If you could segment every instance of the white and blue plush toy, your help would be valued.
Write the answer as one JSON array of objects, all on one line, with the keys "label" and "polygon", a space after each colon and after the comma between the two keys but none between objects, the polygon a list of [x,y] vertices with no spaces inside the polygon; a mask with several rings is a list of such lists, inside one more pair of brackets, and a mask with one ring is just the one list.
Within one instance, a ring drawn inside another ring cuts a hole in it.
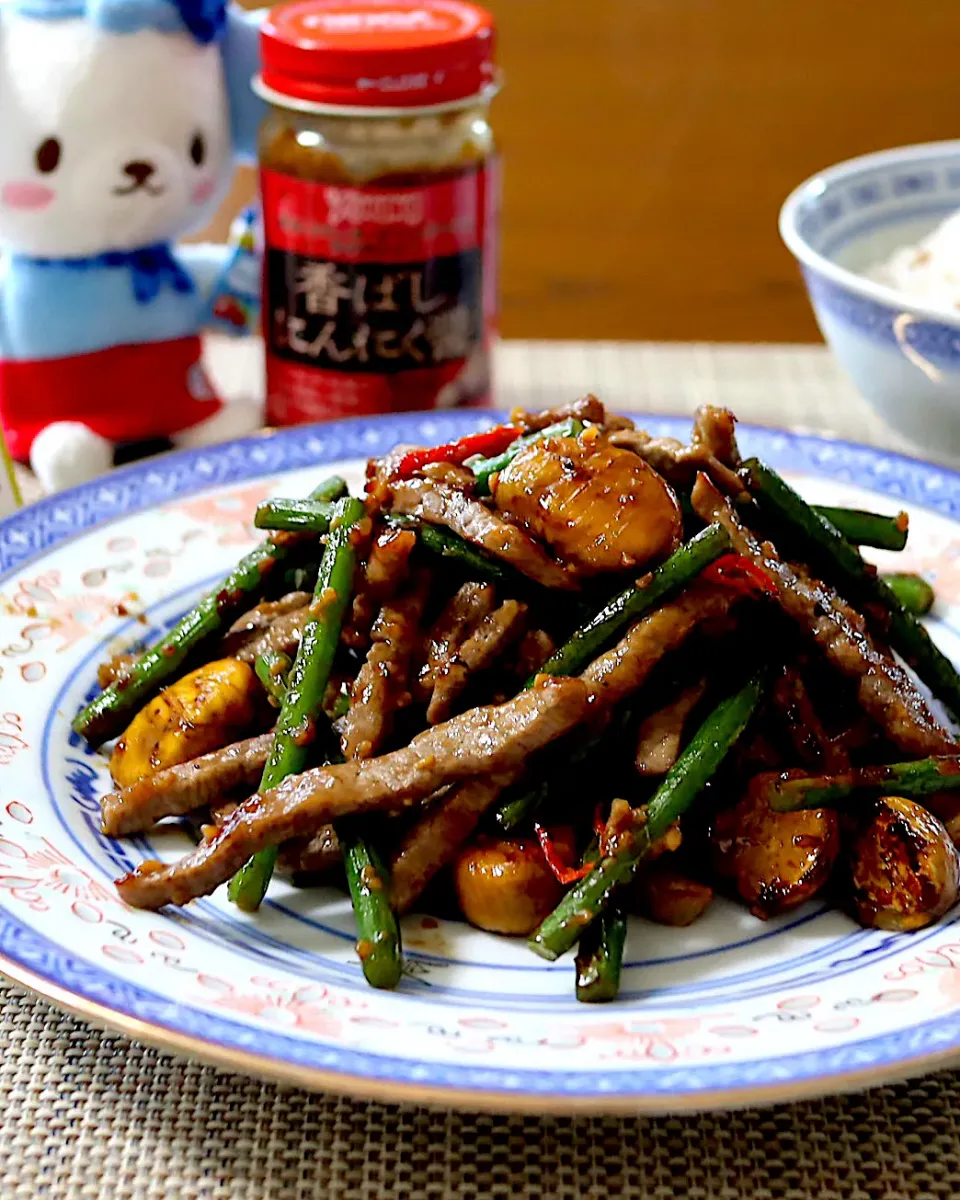
[{"label": "white and blue plush toy", "polygon": [[215,289],[226,267],[227,246],[173,246],[174,240],[209,221],[229,185],[235,160],[252,154],[260,110],[249,84],[257,68],[260,15],[226,7],[225,0],[12,0],[0,3],[0,413],[13,457],[30,462],[49,490],[90,478],[136,447],[211,441],[252,428],[258,414],[220,405],[200,367],[200,331],[210,322]]}]

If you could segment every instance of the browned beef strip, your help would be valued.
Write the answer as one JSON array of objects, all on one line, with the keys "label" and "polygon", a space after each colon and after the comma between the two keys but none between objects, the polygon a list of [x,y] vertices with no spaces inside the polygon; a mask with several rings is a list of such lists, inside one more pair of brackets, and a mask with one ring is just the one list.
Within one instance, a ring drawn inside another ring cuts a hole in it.
[{"label": "browned beef strip", "polygon": [[[352,689],[350,707],[338,725],[344,757],[357,760],[369,758],[379,749],[390,729],[394,713],[411,701],[410,678],[412,657],[421,644],[420,622],[428,594],[430,576],[420,571],[410,587],[400,595],[390,596],[389,591],[400,585],[407,575],[410,546],[403,547],[403,569],[398,573],[383,557],[368,576],[372,596],[385,596],[371,632],[371,645]],[[281,857],[295,872],[313,873],[328,870],[342,858],[338,836],[333,824],[325,823],[310,837],[303,837],[287,842],[281,849]]]},{"label": "browned beef strip", "polygon": [[416,534],[411,530],[384,529],[379,532],[373,542],[367,561],[359,570],[350,619],[344,631],[344,642],[349,645],[363,645],[380,605],[406,581],[409,573],[409,560],[416,543]]},{"label": "browned beef strip", "polygon": [[391,903],[397,912],[403,913],[409,910],[437,872],[451,861],[474,832],[483,814],[518,774],[514,773],[464,780],[438,799],[421,820],[409,830],[394,851],[390,871],[391,885],[390,889]]},{"label": "browned beef strip", "polygon": [[678,757],[685,724],[691,713],[705,693],[707,682],[705,678],[686,688],[675,698],[651,713],[641,722],[638,730],[635,763],[638,774],[656,776],[665,774],[675,763]]},{"label": "browned beef strip", "polygon": [[469,493],[473,493],[476,488],[476,475],[467,467],[459,466],[455,464],[443,461],[425,465],[417,474],[436,482],[447,483]]},{"label": "browned beef strip", "polygon": [[310,593],[303,591],[293,591],[275,601],[265,601],[250,609],[235,621],[221,641],[219,654],[225,657],[239,657],[241,651],[251,643],[255,641],[279,619],[304,609],[311,599]]},{"label": "browned beef strip", "polygon": [[408,746],[378,758],[350,761],[288,777],[275,789],[255,795],[241,804],[216,835],[172,866],[147,861],[117,882],[121,899],[135,907],[155,909],[169,903],[180,904],[209,893],[232,876],[249,857],[266,847],[313,833],[323,824],[352,814],[396,810],[423,800],[444,786],[472,776],[508,772],[520,766],[530,754],[573,728],[585,714],[589,692],[578,679],[547,679],[503,705],[476,708],[416,736]]},{"label": "browned beef strip", "polygon": [[210,824],[217,826],[221,826],[237,807],[238,800],[219,799],[209,805]]},{"label": "browned beef strip", "polygon": [[527,605],[509,598],[495,610],[484,617],[455,654],[437,673],[434,689],[427,711],[427,719],[430,724],[438,724],[448,718],[455,702],[466,687],[472,675],[490,667],[506,649],[520,637],[526,625]]},{"label": "browned beef strip", "polygon": [[518,425],[523,433],[537,432],[555,423],[571,418],[602,425],[606,419],[605,407],[598,398],[591,394],[586,394],[575,401],[534,413],[517,408],[512,411],[510,419],[512,424]]},{"label": "browned beef strip", "polygon": [[344,718],[341,731],[344,757],[366,759],[377,752],[390,730],[394,713],[410,702],[409,680],[411,660],[420,643],[420,621],[428,593],[428,580],[424,576],[406,591],[384,602],[371,632],[371,644],[353,686],[350,707]]},{"label": "browned beef strip", "polygon": [[950,753],[956,750],[955,740],[939,723],[905,669],[895,659],[890,651],[871,636],[863,617],[845,602],[830,586],[809,574],[804,567],[783,562],[771,542],[761,542],[744,524],[727,499],[705,475],[699,475],[691,496],[698,515],[707,522],[719,521],[727,531],[736,550],[761,569],[774,586],[780,606],[815,643],[837,671],[856,681],[860,705],[896,746],[905,752],[922,756]]},{"label": "browned beef strip", "polygon": [[[613,650],[597,659],[580,677],[591,687],[591,699],[598,716],[602,716],[643,683],[660,659],[683,643],[698,624],[725,615],[734,601],[734,595],[700,583],[674,601],[639,621]],[[413,904],[435,872],[450,861],[474,831],[484,811],[492,805],[502,790],[520,776],[520,770],[499,777],[468,780],[450,790],[409,832],[395,852],[392,870],[392,896],[400,912],[405,911]]]},{"label": "browned beef strip", "polygon": [[698,580],[674,600],[649,613],[635,623],[617,645],[593,661],[579,677],[591,688],[591,708],[599,714],[606,713],[627,696],[641,686],[653,669],[666,655],[680,646],[698,625],[726,615],[737,598],[732,591]]},{"label": "browned beef strip", "polygon": [[407,579],[410,556],[416,544],[416,535],[413,531],[388,528],[380,531],[375,539],[371,548],[370,556],[365,566],[364,579],[365,586],[372,591],[375,599],[382,600]]},{"label": "browned beef strip", "polygon": [[260,655],[269,650],[280,651],[287,654],[294,654],[298,648],[303,629],[310,617],[308,605],[277,618],[265,629],[257,633],[231,655],[252,665]]},{"label": "browned beef strip", "polygon": [[802,676],[795,665],[784,666],[769,693],[773,708],[779,714],[784,732],[801,764],[821,772],[834,773],[848,769],[850,765],[849,756],[842,744],[829,736],[813,704]]},{"label": "browned beef strip", "polygon": [[[580,678],[590,686],[592,706],[600,719],[621,700],[641,685],[663,656],[682,644],[698,624],[726,615],[734,600],[734,595],[700,583],[674,601],[637,622],[620,643],[589,666]],[[474,830],[483,812],[494,802],[502,790],[520,776],[521,770],[498,777],[469,780],[453,788],[411,829],[396,852],[393,865],[393,896],[400,912],[412,905],[435,872],[452,859]]]},{"label": "browned beef strip", "polygon": [[97,682],[99,687],[104,690],[113,684],[126,679],[130,668],[137,660],[137,655],[129,653],[119,653],[114,655],[109,659],[99,664],[97,674]]},{"label": "browned beef strip", "polygon": [[741,460],[735,433],[736,419],[733,413],[728,409],[710,405],[703,405],[698,408],[695,415],[692,439],[692,446],[702,449],[709,457],[734,470],[740,466]]},{"label": "browned beef strip", "polygon": [[703,471],[727,494],[738,496],[746,490],[734,468],[740,462],[733,431],[734,417],[728,410],[702,406],[697,412],[692,441],[689,447],[670,437],[654,438],[644,431],[635,429],[615,432],[610,435],[610,443],[636,453],[674,486],[685,489],[691,486],[698,472]]},{"label": "browned beef strip", "polygon": [[106,835],[117,837],[150,829],[161,817],[185,814],[194,809],[213,804],[231,791],[245,786],[254,787],[258,784],[272,744],[272,733],[268,733],[235,743],[224,748],[144,777],[127,788],[106,794],[101,800],[101,828]]},{"label": "browned beef strip", "polygon": [[[339,842],[332,825],[323,825],[313,836],[294,839],[280,847],[278,860],[281,868],[291,873],[318,874],[332,869],[342,858]],[[217,827],[221,827],[238,806],[238,800],[220,800],[210,804],[210,828],[203,828],[204,837],[209,838],[215,835]],[[248,787],[259,781],[260,774],[245,782]]]},{"label": "browned beef strip", "polygon": [[541,544],[480,502],[448,484],[436,483],[421,477],[391,482],[389,505],[393,512],[416,517],[429,523],[445,526],[461,537],[511,565],[523,574],[549,588],[572,590],[578,586],[575,576],[564,566],[548,556]]},{"label": "browned beef strip", "polygon": [[336,866],[342,859],[342,851],[333,825],[325,824],[311,837],[290,840],[281,847],[278,860],[281,867],[291,872],[307,874],[317,874],[325,872]]},{"label": "browned beef strip", "polygon": [[265,629],[277,618],[302,608],[311,601],[311,593],[301,590],[297,590],[286,594],[276,601],[264,601],[250,609],[233,623],[228,632],[233,633]]},{"label": "browned beef strip", "polygon": [[513,667],[515,673],[520,679],[525,680],[537,672],[550,657],[556,648],[553,638],[544,629],[533,629],[526,632],[520,642]]},{"label": "browned beef strip", "polygon": [[424,702],[429,700],[438,676],[447,666],[475,624],[493,610],[495,602],[495,589],[493,585],[467,582],[460,587],[443,609],[426,639],[426,660],[420,672],[415,691],[418,698]]},{"label": "browned beef strip", "polygon": [[386,498],[388,485],[402,459],[410,452],[421,447],[408,444],[398,444],[386,455],[368,461],[366,471],[367,482],[365,486],[367,511],[373,510],[378,513],[382,510],[382,501]]}]

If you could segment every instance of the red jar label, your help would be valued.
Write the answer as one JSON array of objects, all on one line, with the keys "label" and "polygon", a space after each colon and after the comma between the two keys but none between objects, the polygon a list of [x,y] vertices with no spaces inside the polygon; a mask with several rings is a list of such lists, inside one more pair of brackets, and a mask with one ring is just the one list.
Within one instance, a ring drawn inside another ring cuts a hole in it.
[{"label": "red jar label", "polygon": [[263,321],[267,355],[267,420],[273,425],[287,425],[345,416],[486,402],[489,383],[488,359],[496,292],[493,273],[496,202],[494,172],[486,167],[411,187],[350,187],[305,181],[267,169],[261,173],[265,240]]}]

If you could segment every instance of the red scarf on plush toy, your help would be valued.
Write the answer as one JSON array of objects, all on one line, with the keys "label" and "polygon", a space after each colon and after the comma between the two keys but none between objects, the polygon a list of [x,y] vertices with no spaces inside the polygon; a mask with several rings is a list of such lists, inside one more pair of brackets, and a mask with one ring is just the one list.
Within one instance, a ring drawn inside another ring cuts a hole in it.
[{"label": "red scarf on plush toy", "polygon": [[[47,425],[55,421],[76,421],[76,396],[84,395],[83,422],[96,433],[114,442],[146,441],[191,427],[215,414],[220,407],[201,364],[201,338],[190,336],[173,341],[120,346],[96,352],[56,359],[27,361],[0,361],[0,393],[10,452],[15,459],[27,463],[34,438]],[[138,380],[135,394],[130,391],[130,379]]]}]

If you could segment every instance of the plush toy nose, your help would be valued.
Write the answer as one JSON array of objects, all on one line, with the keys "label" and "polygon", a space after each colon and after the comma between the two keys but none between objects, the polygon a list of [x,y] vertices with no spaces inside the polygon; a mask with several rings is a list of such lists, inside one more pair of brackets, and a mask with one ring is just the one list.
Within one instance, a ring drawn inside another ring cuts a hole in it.
[{"label": "plush toy nose", "polygon": [[126,163],[123,169],[124,173],[132,178],[138,186],[143,185],[155,171],[154,165],[150,162],[137,160]]}]

